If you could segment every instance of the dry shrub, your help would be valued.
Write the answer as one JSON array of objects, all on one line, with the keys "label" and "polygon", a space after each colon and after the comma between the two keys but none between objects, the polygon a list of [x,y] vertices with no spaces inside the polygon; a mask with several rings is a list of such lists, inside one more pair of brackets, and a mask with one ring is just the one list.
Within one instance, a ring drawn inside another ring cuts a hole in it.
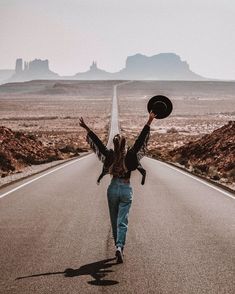
[{"label": "dry shrub", "polygon": [[171,129],[167,129],[166,133],[170,134],[171,132],[173,134],[178,133],[178,130],[174,127],[169,128]]}]

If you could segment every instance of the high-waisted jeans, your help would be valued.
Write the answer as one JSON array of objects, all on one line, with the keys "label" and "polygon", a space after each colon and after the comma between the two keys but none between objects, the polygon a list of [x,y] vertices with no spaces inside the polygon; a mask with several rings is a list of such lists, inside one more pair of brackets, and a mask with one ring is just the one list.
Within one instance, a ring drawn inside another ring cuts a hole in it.
[{"label": "high-waisted jeans", "polygon": [[131,206],[133,194],[133,190],[129,183],[125,183],[122,179],[117,178],[113,178],[108,188],[107,193],[109,209],[111,222],[114,241],[116,246],[124,247],[126,239],[126,235],[128,226],[128,221],[129,211]]}]

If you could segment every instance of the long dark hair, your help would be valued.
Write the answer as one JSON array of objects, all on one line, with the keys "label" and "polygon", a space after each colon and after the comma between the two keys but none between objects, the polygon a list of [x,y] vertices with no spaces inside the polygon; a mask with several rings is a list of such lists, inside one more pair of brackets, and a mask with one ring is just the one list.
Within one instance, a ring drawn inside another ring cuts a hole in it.
[{"label": "long dark hair", "polygon": [[118,134],[113,137],[114,150],[114,160],[112,164],[109,169],[109,173],[113,175],[118,177],[122,176],[128,171],[125,165],[126,146],[126,141],[125,137],[119,134]]}]

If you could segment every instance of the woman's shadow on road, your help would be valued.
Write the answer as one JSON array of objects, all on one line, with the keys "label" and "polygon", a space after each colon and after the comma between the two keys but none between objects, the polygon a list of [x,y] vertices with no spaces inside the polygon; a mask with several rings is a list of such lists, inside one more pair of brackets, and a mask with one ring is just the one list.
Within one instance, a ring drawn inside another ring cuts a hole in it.
[{"label": "woman's shadow on road", "polygon": [[109,258],[111,259],[107,259],[92,263],[88,264],[82,266],[77,269],[68,268],[63,271],[64,272],[51,272],[35,274],[27,276],[22,276],[15,279],[17,280],[36,277],[43,276],[55,275],[62,274],[66,277],[75,277],[85,275],[90,275],[95,280],[89,281],[88,280],[88,284],[92,285],[101,286],[106,286],[113,285],[118,283],[118,281],[105,279],[106,275],[111,272],[113,272],[114,271],[110,268],[114,265],[118,265],[117,264],[116,262],[111,262],[115,260],[116,259],[114,258]]}]

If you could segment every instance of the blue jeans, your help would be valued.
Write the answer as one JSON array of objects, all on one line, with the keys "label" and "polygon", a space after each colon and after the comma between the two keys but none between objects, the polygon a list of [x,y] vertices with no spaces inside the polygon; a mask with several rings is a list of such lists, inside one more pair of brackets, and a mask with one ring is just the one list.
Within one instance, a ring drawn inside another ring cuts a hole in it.
[{"label": "blue jeans", "polygon": [[110,216],[112,228],[113,236],[116,246],[124,247],[126,239],[126,235],[128,226],[128,217],[130,208],[132,202],[133,190],[129,183],[124,183],[121,179],[113,178],[108,188],[107,193],[109,209]]}]

